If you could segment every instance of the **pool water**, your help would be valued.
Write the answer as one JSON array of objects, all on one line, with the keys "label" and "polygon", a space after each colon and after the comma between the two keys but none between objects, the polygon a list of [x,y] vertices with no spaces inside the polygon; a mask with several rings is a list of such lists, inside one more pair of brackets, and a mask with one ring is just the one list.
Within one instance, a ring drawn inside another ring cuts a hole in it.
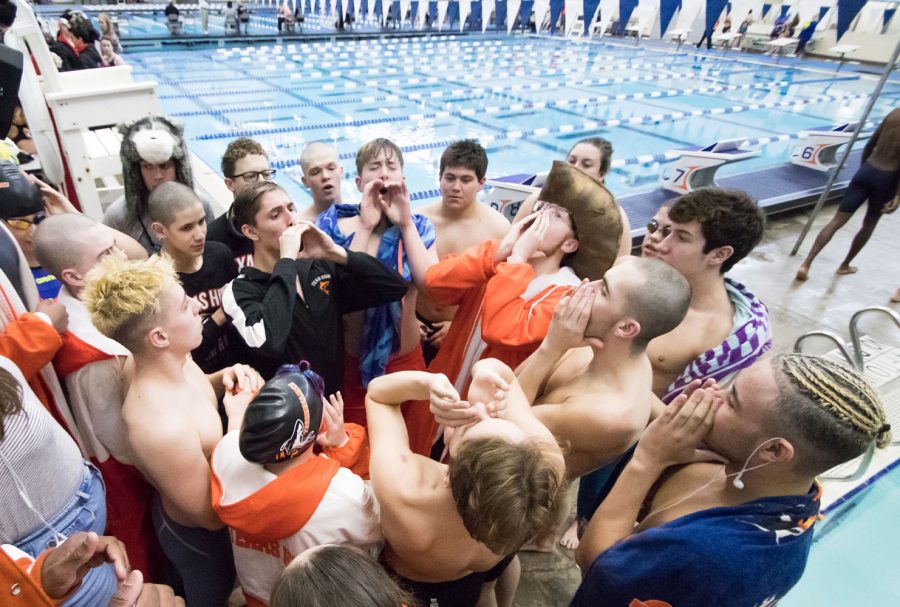
[{"label": "pool water", "polygon": [[[462,138],[477,138],[487,147],[490,161],[488,177],[547,171],[553,159],[563,158],[576,140],[597,134],[613,142],[615,166],[606,183],[617,196],[656,187],[661,156],[671,150],[735,137],[788,139],[763,145],[759,156],[721,169],[723,175],[786,162],[799,130],[847,123],[859,117],[876,82],[852,72],[830,72],[736,56],[701,56],[655,47],[531,37],[435,37],[399,40],[342,40],[291,44],[132,53],[127,56],[138,78],[155,78],[165,112],[185,120],[190,147],[211,166],[218,167],[227,141],[244,134],[264,142],[279,173],[278,180],[300,204],[310,199],[300,182],[299,154],[307,143],[321,139],[337,146],[346,171],[345,200],[356,200],[354,152],[369,139],[388,136],[404,148],[406,178],[416,204],[438,196],[438,162],[445,145]],[[878,120],[897,103],[900,83],[891,81],[873,111],[872,120]]]},{"label": "pool water", "polygon": [[842,505],[817,524],[816,534],[806,570],[798,585],[779,603],[780,607],[807,607],[812,605],[835,606],[861,606],[900,605],[900,578],[897,574],[897,548],[900,544],[900,526],[896,521],[900,499],[900,467],[895,467],[851,500]]}]

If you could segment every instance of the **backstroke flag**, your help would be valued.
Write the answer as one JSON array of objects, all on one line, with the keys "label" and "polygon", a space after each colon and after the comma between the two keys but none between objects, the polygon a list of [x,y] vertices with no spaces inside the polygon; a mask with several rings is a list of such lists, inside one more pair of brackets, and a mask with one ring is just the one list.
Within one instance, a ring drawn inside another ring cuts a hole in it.
[{"label": "backstroke flag", "polygon": [[626,28],[633,11],[638,4],[638,0],[619,0],[619,28],[621,33],[624,34]]},{"label": "backstroke flag", "polygon": [[705,32],[711,32],[715,26],[716,23],[723,11],[727,0],[706,0],[706,20],[705,25],[706,27]]},{"label": "backstroke flag", "polygon": [[837,5],[838,14],[837,25],[837,39],[839,40],[849,28],[854,19],[868,0],[838,0]]},{"label": "backstroke flag", "polygon": [[669,25],[675,13],[681,6],[681,0],[660,0],[660,20],[661,26],[660,35],[664,36]]}]

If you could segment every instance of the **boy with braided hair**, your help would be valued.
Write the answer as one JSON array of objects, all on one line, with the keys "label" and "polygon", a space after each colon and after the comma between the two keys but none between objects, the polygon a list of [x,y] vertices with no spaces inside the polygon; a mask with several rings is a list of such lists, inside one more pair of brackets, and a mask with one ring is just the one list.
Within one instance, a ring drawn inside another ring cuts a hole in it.
[{"label": "boy with braided hair", "polygon": [[762,359],[740,372],[727,390],[710,381],[695,381],[650,424],[617,482],[592,519],[575,556],[586,577],[570,605],[631,604],[633,600],[675,605],[727,605],[735,607],[775,604],[797,583],[803,573],[812,541],[811,530],[818,517],[820,489],[815,479],[818,474],[862,454],[872,444],[884,448],[892,438],[879,397],[862,375],[842,365],[819,358],[794,354]]}]

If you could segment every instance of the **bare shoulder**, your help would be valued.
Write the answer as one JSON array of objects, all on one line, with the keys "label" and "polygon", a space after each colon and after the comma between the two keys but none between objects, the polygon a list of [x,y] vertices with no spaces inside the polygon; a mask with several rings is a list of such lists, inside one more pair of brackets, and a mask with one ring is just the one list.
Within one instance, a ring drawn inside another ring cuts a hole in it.
[{"label": "bare shoulder", "polygon": [[442,216],[441,212],[442,208],[442,204],[441,199],[432,203],[415,209],[415,212],[425,216],[434,223],[435,222],[441,220]]},{"label": "bare shoulder", "polygon": [[172,392],[137,380],[131,386],[126,397],[122,415],[129,443],[135,455],[142,459],[152,454],[153,458],[162,457],[173,446],[198,441],[197,433],[185,415],[172,415],[170,406],[161,406],[161,403],[171,403],[173,399]]},{"label": "bare shoulder", "polygon": [[374,489],[381,505],[413,506],[421,505],[428,495],[425,489],[439,472],[436,468],[444,468],[441,464],[409,451],[391,454],[389,460],[373,451],[373,460],[369,468]]},{"label": "bare shoulder", "polygon": [[478,203],[479,215],[479,220],[485,222],[492,234],[492,238],[502,238],[509,231],[511,224],[500,212],[487,204]]}]

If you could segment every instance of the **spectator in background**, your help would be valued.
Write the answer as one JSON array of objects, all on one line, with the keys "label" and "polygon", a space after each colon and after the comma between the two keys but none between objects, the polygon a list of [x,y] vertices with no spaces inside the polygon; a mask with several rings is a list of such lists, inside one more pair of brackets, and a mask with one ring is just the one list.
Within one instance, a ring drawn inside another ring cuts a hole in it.
[{"label": "spectator in background", "polygon": [[50,51],[60,57],[62,64],[57,66],[62,71],[68,71],[100,67],[100,56],[92,44],[101,37],[85,15],[81,11],[66,10],[59,18],[59,31],[56,39],[50,46]]},{"label": "spectator in background", "polygon": [[104,36],[101,40],[101,66],[105,67],[114,66],[120,66],[126,64],[120,55],[115,52],[114,42],[110,37]]},{"label": "spectator in background", "polygon": [[103,38],[108,38],[112,41],[113,49],[116,53],[121,53],[122,49],[119,38],[118,25],[106,12],[101,12],[97,18],[100,25],[100,33]]},{"label": "spectator in background", "polygon": [[[141,119],[130,125],[120,125],[119,130],[123,136],[120,151],[120,157],[123,169],[124,194],[107,208],[103,218],[103,223],[134,238],[149,252],[154,252],[160,243],[152,232],[148,208],[148,199],[151,192],[162,183],[174,180],[193,188],[193,176],[189,152],[183,138],[183,128],[166,117],[150,116]],[[215,219],[210,202],[201,198],[208,223]]]}]

